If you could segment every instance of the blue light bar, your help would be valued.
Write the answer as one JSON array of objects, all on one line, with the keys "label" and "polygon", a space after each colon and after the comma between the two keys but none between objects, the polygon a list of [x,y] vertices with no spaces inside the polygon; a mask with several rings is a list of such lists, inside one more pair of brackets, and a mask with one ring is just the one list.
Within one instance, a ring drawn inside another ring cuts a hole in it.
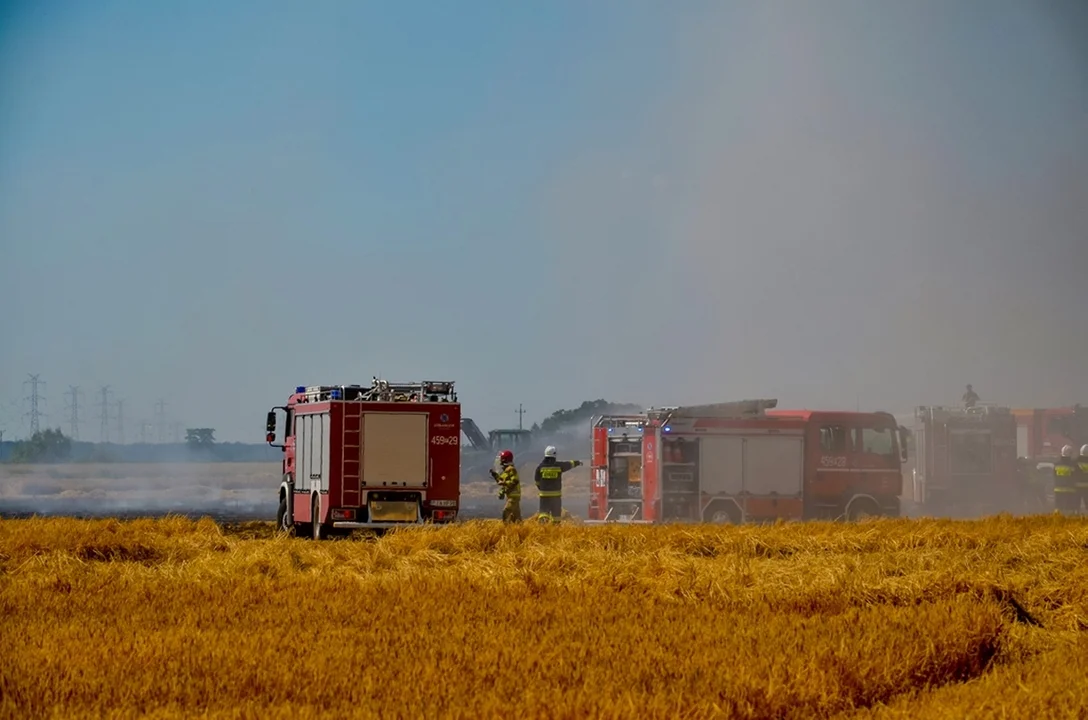
[{"label": "blue light bar", "polygon": [[669,426],[665,426],[663,429],[664,432],[670,432],[670,428]]},{"label": "blue light bar", "polygon": [[330,398],[333,400],[339,400],[341,396],[341,393],[340,389],[332,389],[330,392]]},{"label": "blue light bar", "polygon": [[295,390],[295,393],[303,393],[307,390],[305,386],[297,386]]}]

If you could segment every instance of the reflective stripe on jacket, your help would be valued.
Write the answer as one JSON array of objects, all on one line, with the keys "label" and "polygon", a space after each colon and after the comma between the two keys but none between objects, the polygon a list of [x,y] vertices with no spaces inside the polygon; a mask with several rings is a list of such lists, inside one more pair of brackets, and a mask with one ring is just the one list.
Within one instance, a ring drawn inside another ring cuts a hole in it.
[{"label": "reflective stripe on jacket", "polygon": [[1080,475],[1080,469],[1078,465],[1071,460],[1063,458],[1054,465],[1054,492],[1072,492],[1076,490],[1076,485]]},{"label": "reflective stripe on jacket", "polygon": [[554,458],[546,457],[536,468],[534,480],[539,492],[539,498],[562,497],[562,473],[582,464],[577,461],[559,461]]},{"label": "reflective stripe on jacket", "polygon": [[507,498],[514,499],[519,499],[521,494],[520,481],[516,467],[512,464],[508,465],[504,465],[502,471],[498,476],[497,481]]}]

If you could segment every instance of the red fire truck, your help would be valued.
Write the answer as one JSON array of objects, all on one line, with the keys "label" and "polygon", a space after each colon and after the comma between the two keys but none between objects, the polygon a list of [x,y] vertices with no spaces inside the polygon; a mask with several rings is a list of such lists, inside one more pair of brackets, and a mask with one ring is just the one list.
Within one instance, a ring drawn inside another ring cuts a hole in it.
[{"label": "red fire truck", "polygon": [[1052,463],[1059,457],[1061,448],[1066,445],[1071,445],[1078,454],[1081,446],[1088,442],[1088,409],[1077,404],[1071,407],[1040,409],[1013,409],[1012,413],[1016,419],[1017,426],[1016,447],[1018,456],[1036,463]]},{"label": "red fire truck", "polygon": [[[382,530],[414,523],[454,521],[458,512],[460,488],[460,407],[452,381],[392,383],[374,378],[371,385],[298,386],[285,405],[272,408],[266,418],[266,442],[284,451],[277,520],[280,529],[321,539],[332,533],[362,529]],[[284,443],[276,444],[277,410],[286,415]]]},{"label": "red fire truck", "polygon": [[915,466],[913,478],[913,501],[923,513],[967,516],[1023,509],[1028,497],[1025,476],[1019,472],[1016,454],[1017,422],[1009,407],[980,405],[970,408],[919,406],[915,412]]},{"label": "red fire truck", "polygon": [[730,523],[784,519],[856,519],[869,515],[898,516],[905,448],[904,431],[889,413],[829,412],[801,410],[772,410],[778,401],[771,399],[650,410],[643,416],[604,417],[594,420],[591,495],[588,522],[647,522],[676,521]]}]

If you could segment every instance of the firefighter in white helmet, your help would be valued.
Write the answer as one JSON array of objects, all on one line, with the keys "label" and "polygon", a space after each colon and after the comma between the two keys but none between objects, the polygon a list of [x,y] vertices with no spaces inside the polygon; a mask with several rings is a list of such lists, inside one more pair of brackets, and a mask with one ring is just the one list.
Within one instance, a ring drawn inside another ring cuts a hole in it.
[{"label": "firefighter in white helmet", "polygon": [[543,459],[536,469],[534,480],[539,492],[539,513],[541,517],[548,516],[557,521],[562,517],[562,473],[582,465],[580,460],[562,461],[557,460],[557,452],[555,446],[548,446],[545,450]]},{"label": "firefighter in white helmet", "polygon": [[1061,450],[1061,456],[1054,465],[1054,487],[1055,509],[1064,514],[1074,514],[1078,512],[1080,502],[1080,498],[1078,486],[1083,475],[1078,464],[1073,457],[1073,446],[1065,445]]},{"label": "firefighter in white helmet", "polygon": [[[1081,446],[1077,463],[1079,468],[1078,487],[1078,510],[1084,514],[1088,514],[1088,443]],[[1083,502],[1083,507],[1080,506]]]}]

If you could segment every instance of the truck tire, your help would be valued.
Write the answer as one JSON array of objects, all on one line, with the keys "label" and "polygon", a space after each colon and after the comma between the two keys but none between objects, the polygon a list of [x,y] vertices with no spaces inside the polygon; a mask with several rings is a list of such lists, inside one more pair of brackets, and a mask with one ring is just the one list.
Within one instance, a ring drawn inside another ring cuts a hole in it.
[{"label": "truck tire", "polygon": [[312,502],[312,509],[311,513],[312,523],[312,539],[316,541],[327,539],[327,526],[319,521],[320,505],[320,495],[315,495]]},{"label": "truck tire", "polygon": [[278,530],[289,535],[293,534],[294,528],[293,524],[289,525],[287,523],[287,499],[286,495],[281,495],[278,508],[276,521]]},{"label": "truck tire", "polygon": [[702,519],[704,523],[723,525],[730,524],[740,524],[741,520],[738,514],[736,505],[727,502],[719,501],[714,501],[705,508]]},{"label": "truck tire", "polygon": [[846,516],[848,521],[855,522],[862,520],[869,517],[878,517],[882,515],[880,507],[874,502],[866,498],[860,498],[851,502],[848,506]]}]

